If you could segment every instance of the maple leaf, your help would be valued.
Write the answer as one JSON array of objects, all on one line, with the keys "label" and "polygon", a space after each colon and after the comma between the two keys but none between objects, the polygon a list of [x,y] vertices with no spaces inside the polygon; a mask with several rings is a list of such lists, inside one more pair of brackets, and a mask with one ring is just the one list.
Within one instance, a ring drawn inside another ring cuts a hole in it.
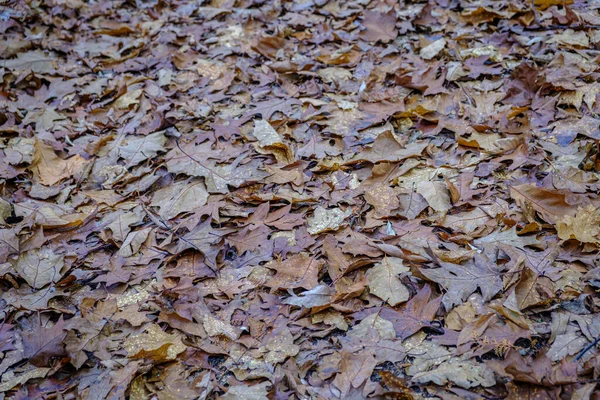
[{"label": "maple leaf", "polygon": [[400,161],[407,158],[419,156],[427,146],[427,142],[416,142],[404,147],[398,142],[391,132],[384,132],[377,137],[371,148],[356,154],[352,160],[353,162],[362,161],[369,161],[375,163],[385,161]]},{"label": "maple leaf", "polygon": [[21,332],[23,339],[23,346],[24,356],[29,359],[30,363],[39,367],[49,366],[51,358],[65,355],[64,345],[63,341],[67,334],[65,330],[65,322],[62,317],[55,323],[49,327],[42,325],[41,316],[38,313],[36,326],[32,330]]},{"label": "maple leaf", "polygon": [[403,339],[403,340],[414,334],[423,328],[431,326],[431,322],[435,316],[442,300],[442,296],[430,300],[431,290],[429,286],[425,285],[419,292],[398,310],[385,307],[377,307],[358,312],[351,315],[355,319],[362,319],[369,315],[376,313],[393,324],[397,336]]},{"label": "maple leaf", "polygon": [[266,264],[265,267],[276,271],[275,276],[268,281],[266,285],[273,288],[297,288],[301,287],[310,290],[315,288],[318,284],[317,276],[324,262],[314,259],[316,258],[303,253],[291,257],[283,261],[273,261]]},{"label": "maple leaf", "polygon": [[491,262],[480,255],[476,255],[473,259],[467,262],[463,265],[437,261],[440,268],[434,269],[420,269],[421,273],[429,279],[441,285],[446,291],[443,297],[443,303],[447,310],[451,309],[455,306],[464,302],[469,295],[479,288],[485,300],[489,300],[501,290],[503,289],[502,275],[503,267]]},{"label": "maple leaf", "polygon": [[366,29],[360,32],[360,38],[367,41],[377,41],[379,40],[385,43],[395,39],[398,33],[397,29],[395,28],[396,20],[395,14],[393,11],[387,14],[383,14],[377,11],[364,11],[362,24]]}]

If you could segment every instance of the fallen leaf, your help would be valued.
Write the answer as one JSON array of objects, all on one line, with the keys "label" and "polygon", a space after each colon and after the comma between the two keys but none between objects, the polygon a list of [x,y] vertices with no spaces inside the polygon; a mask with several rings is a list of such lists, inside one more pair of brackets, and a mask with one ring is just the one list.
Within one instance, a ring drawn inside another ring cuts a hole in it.
[{"label": "fallen leaf", "polygon": [[437,181],[424,181],[418,183],[416,187],[417,193],[423,196],[430,206],[437,212],[444,212],[450,210],[452,207],[449,192],[447,186],[443,182]]},{"label": "fallen leaf", "polygon": [[503,289],[502,275],[503,267],[490,262],[481,256],[476,256],[472,259],[464,264],[454,264],[439,261],[440,268],[432,269],[421,269],[420,272],[429,279],[439,284],[447,290],[443,297],[443,303],[448,311],[465,301],[469,295],[479,288],[485,300],[489,300],[499,291]]},{"label": "fallen leaf", "polygon": [[230,386],[227,391],[223,396],[218,397],[219,400],[237,400],[241,398],[249,400],[268,400],[268,392],[267,388],[272,385],[267,381],[258,384],[252,385],[240,385]]},{"label": "fallen leaf", "polygon": [[422,383],[432,382],[438,385],[443,386],[450,382],[455,384],[460,387],[467,389],[478,386],[489,387],[494,386],[496,382],[493,371],[485,366],[485,364],[480,364],[466,359],[452,358],[429,371],[423,371],[412,376],[411,381],[417,383]]},{"label": "fallen leaf", "polygon": [[429,60],[435,57],[446,47],[447,43],[445,39],[443,38],[434,41],[420,50],[420,56],[424,59]]},{"label": "fallen leaf", "polygon": [[152,199],[151,206],[158,207],[160,216],[165,220],[169,220],[184,212],[189,212],[206,204],[209,196],[205,186],[202,182],[192,182],[182,181],[156,191]]},{"label": "fallen leaf", "polygon": [[43,378],[50,372],[51,368],[34,368],[17,375],[13,373],[6,373],[2,375],[2,380],[0,383],[0,392],[5,392],[9,391],[17,386],[25,383],[32,379]]},{"label": "fallen leaf", "polygon": [[182,343],[180,335],[165,333],[157,324],[150,324],[142,333],[129,337],[124,344],[124,348],[127,352],[129,358],[145,358],[160,361],[174,360],[180,354],[188,348]]},{"label": "fallen leaf", "polygon": [[66,271],[64,271],[64,255],[55,253],[51,248],[45,247],[41,247],[43,248],[30,250],[21,254],[13,265],[18,274],[33,288],[40,289],[52,282],[58,282]]},{"label": "fallen leaf", "polygon": [[587,207],[578,209],[575,216],[565,215],[557,221],[556,226],[557,232],[559,237],[564,240],[575,239],[584,243],[600,243],[600,211],[592,205],[588,205]]},{"label": "fallen leaf", "polygon": [[381,41],[385,43],[395,39],[398,33],[397,29],[395,28],[396,20],[395,14],[393,11],[387,14],[383,14],[377,11],[364,11],[363,14],[364,18],[362,24],[366,29],[360,32],[360,38],[367,41]]},{"label": "fallen leaf", "polygon": [[349,392],[351,388],[358,388],[368,379],[377,363],[377,361],[369,352],[351,353],[345,350],[341,351],[340,371],[333,380],[333,384],[340,390],[343,398]]},{"label": "fallen leaf", "polygon": [[37,139],[35,145],[35,151],[32,163],[30,167],[36,179],[42,184],[48,186],[54,185],[64,179],[71,177],[81,170],[86,163],[85,159],[78,155],[76,155],[66,160],[60,159],[54,152],[52,147]]},{"label": "fallen leaf", "polygon": [[339,229],[344,220],[351,214],[350,210],[345,211],[345,212],[338,208],[326,209],[317,206],[312,217],[308,219],[308,232],[313,235],[328,231]]},{"label": "fallen leaf", "polygon": [[27,71],[29,70],[35,73],[50,73],[54,72],[57,66],[57,59],[50,54],[46,54],[44,51],[38,50],[34,50],[29,52],[21,53],[17,58],[10,60],[3,60],[0,62],[4,68],[17,71]]},{"label": "fallen leaf", "polygon": [[47,327],[42,325],[41,317],[38,314],[36,325],[31,331],[23,332],[21,334],[23,338],[23,353],[25,357],[29,359],[30,363],[38,367],[44,367],[52,365],[50,360],[55,357],[60,357],[65,355],[64,340],[67,334],[66,330],[65,321],[61,318],[55,323],[47,322],[53,326]]},{"label": "fallen leaf", "polygon": [[404,286],[399,278],[400,275],[410,271],[410,268],[404,266],[401,259],[392,257],[385,257],[381,262],[376,264],[368,270],[366,275],[369,281],[370,292],[385,301],[392,306],[399,304],[408,300],[410,296],[408,289]]},{"label": "fallen leaf", "polygon": [[160,152],[166,151],[165,146],[167,140],[163,132],[156,132],[143,137],[127,136],[118,148],[118,155],[126,161],[128,166],[135,166],[146,160],[155,157]]},{"label": "fallen leaf", "polygon": [[266,284],[270,287],[275,288],[297,288],[301,287],[308,290],[313,289],[318,286],[317,276],[324,262],[314,259],[316,258],[305,253],[301,253],[293,256],[283,261],[272,261],[266,264],[265,267],[276,271],[275,276],[270,279]]}]

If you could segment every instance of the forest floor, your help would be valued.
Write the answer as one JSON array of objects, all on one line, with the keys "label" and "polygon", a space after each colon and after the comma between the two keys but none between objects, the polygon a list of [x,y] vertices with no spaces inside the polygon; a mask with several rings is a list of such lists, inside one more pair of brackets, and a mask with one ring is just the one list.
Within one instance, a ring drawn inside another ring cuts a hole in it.
[{"label": "forest floor", "polygon": [[0,15],[0,399],[364,399],[600,399],[596,388],[600,372],[596,338],[600,337],[600,173],[600,3],[571,0],[495,1],[430,0],[426,2],[314,0],[117,1],[51,0],[4,3]]}]

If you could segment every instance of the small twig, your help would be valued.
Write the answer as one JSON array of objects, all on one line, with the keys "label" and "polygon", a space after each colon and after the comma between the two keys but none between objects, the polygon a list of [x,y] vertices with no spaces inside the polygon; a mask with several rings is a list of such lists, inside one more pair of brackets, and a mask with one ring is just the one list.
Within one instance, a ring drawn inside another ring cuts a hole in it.
[{"label": "small twig", "polygon": [[545,26],[541,25],[532,27],[524,27],[524,30],[531,31],[542,31],[559,30],[563,30],[570,29],[575,31],[579,31],[589,29],[600,29],[600,25],[590,25],[586,24],[584,25],[576,25],[572,26],[568,25],[551,25]]},{"label": "small twig", "polygon": [[575,359],[575,361],[579,361],[583,356],[584,354],[595,346],[600,342],[600,336],[598,336],[595,340],[582,350]]}]

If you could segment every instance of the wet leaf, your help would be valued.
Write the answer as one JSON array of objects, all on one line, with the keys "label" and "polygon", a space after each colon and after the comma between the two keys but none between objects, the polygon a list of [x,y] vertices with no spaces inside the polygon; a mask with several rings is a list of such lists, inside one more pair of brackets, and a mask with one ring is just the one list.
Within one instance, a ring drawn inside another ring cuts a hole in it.
[{"label": "wet leaf", "polygon": [[174,360],[181,352],[185,351],[187,347],[181,342],[181,336],[173,334],[165,333],[157,324],[152,324],[147,327],[145,331],[139,334],[133,336],[126,340],[124,347],[130,358],[146,358],[161,361]]},{"label": "wet leaf", "polygon": [[336,230],[339,229],[344,220],[352,213],[349,210],[345,212],[338,208],[326,209],[319,207],[315,209],[314,214],[308,221],[308,232],[313,235],[332,230]]}]

